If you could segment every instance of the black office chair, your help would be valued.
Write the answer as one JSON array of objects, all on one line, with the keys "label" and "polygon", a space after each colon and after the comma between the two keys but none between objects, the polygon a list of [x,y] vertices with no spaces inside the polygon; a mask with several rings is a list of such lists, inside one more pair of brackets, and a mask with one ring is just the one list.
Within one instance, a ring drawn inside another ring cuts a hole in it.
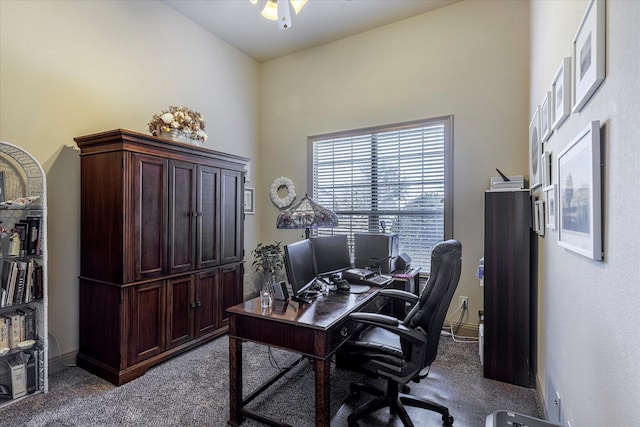
[{"label": "black office chair", "polygon": [[432,251],[430,276],[420,297],[405,291],[390,289],[380,291],[382,295],[400,299],[413,304],[409,312],[403,320],[381,314],[369,313],[353,313],[350,317],[367,326],[343,346],[337,355],[337,362],[339,366],[388,380],[386,390],[381,390],[366,384],[351,384],[350,388],[352,395],[358,395],[362,391],[375,396],[374,400],[365,403],[348,416],[349,426],[357,426],[359,419],[384,407],[389,407],[392,415],[397,414],[405,426],[413,426],[404,405],[413,406],[435,411],[441,414],[444,425],[451,426],[454,420],[445,406],[408,395],[409,389],[407,385],[409,381],[417,382],[427,376],[431,364],[436,357],[440,335],[446,314],[460,277],[462,245],[458,240],[450,240],[437,244]]}]

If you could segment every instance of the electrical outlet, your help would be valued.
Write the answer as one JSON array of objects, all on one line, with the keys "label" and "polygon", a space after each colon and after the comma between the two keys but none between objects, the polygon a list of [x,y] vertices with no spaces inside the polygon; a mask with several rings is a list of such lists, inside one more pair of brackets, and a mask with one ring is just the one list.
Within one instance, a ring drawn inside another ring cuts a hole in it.
[{"label": "electrical outlet", "polygon": [[556,391],[556,397],[554,401],[555,406],[556,408],[556,412],[557,420],[560,421],[561,419],[561,400],[560,395],[558,391]]},{"label": "electrical outlet", "polygon": [[468,302],[468,297],[466,296],[460,296],[459,299],[459,307],[463,307],[466,309],[470,308],[469,307]]}]

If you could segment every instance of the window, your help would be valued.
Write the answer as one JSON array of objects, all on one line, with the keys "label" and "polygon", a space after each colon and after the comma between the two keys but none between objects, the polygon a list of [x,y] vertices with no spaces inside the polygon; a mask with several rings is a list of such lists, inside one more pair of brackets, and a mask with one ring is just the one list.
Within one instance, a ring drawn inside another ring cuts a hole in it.
[{"label": "window", "polygon": [[452,206],[451,202],[452,174],[452,116],[438,118],[394,125],[309,137],[310,180],[312,198],[321,205],[334,211],[339,217],[339,226],[333,229],[317,229],[316,234],[347,234],[353,244],[353,232],[380,232],[383,220],[387,231],[399,234],[400,253],[405,252],[412,258],[412,265],[421,266],[424,271],[429,271],[431,249],[435,244],[452,236]]}]

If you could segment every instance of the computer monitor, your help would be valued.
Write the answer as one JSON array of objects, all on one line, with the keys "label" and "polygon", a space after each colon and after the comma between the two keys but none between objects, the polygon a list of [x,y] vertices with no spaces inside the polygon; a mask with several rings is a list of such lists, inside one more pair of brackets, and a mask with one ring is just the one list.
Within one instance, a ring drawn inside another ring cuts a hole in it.
[{"label": "computer monitor", "polygon": [[351,260],[347,235],[333,235],[331,236],[319,236],[311,239],[311,244],[313,252],[316,270],[318,276],[325,276],[351,268]]},{"label": "computer monitor", "polygon": [[354,264],[358,268],[380,269],[382,273],[389,273],[393,271],[396,257],[398,256],[399,244],[398,233],[354,233]]},{"label": "computer monitor", "polygon": [[285,268],[288,280],[292,288],[293,296],[296,297],[301,295],[313,285],[316,279],[316,273],[312,247],[309,239],[304,240],[289,244],[284,246],[284,258]]}]

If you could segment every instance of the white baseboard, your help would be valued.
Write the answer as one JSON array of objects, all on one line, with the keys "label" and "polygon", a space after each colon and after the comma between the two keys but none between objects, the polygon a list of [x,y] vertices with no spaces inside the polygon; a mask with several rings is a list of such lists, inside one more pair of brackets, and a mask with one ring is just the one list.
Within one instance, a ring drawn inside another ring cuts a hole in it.
[{"label": "white baseboard", "polygon": [[49,358],[49,375],[53,374],[62,370],[68,367],[76,365],[78,350],[67,353],[61,356],[56,356]]}]

